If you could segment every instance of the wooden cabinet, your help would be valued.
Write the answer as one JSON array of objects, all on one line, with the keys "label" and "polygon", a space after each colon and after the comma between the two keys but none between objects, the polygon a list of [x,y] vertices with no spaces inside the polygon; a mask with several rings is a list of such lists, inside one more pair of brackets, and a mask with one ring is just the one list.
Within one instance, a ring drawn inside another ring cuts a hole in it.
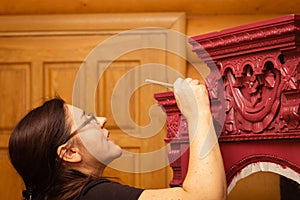
[{"label": "wooden cabinet", "polygon": [[[109,118],[107,125],[113,139],[129,152],[133,152],[137,154],[131,154],[124,164],[135,168],[136,172],[141,172],[141,168],[145,165],[139,157],[140,153],[155,151],[165,146],[163,138],[167,135],[165,129],[160,130],[156,135],[147,139],[128,135],[116,123],[110,106],[112,93],[118,81],[136,67],[150,63],[157,63],[172,67],[181,73],[185,74],[185,62],[182,58],[172,55],[166,51],[167,46],[175,44],[184,51],[184,45],[180,45],[178,38],[171,38],[158,28],[154,31],[143,31],[122,35],[124,40],[129,39],[136,42],[147,43],[157,42],[162,45],[160,49],[142,48],[133,50],[113,59],[96,60],[95,73],[85,70],[78,75],[79,70],[86,64],[88,56],[99,45],[110,38],[123,31],[137,28],[150,27],[157,27],[174,30],[185,33],[185,15],[181,13],[147,14],[105,14],[83,15],[52,15],[30,16],[0,16],[0,95],[1,99],[0,108],[0,189],[0,199],[21,199],[22,181],[13,169],[9,161],[7,149],[9,136],[14,125],[27,111],[39,105],[46,99],[59,95],[72,105],[74,101],[74,84],[81,76],[82,80],[96,81],[96,87],[81,82],[78,95],[83,99],[78,103],[85,109]],[[124,106],[128,106],[130,116],[125,115],[121,105],[119,115],[124,118],[129,117],[138,125],[144,126],[150,123],[148,112],[149,107],[157,102],[152,98],[154,93],[167,91],[162,86],[145,85],[136,89],[131,95],[127,95],[127,90],[123,91],[121,98],[128,98],[123,100]],[[154,188],[167,187],[170,180],[170,171],[168,165],[166,167],[145,173],[134,173],[121,171],[117,169],[110,168],[105,172],[105,176],[111,176],[122,183],[144,188]],[[141,83],[145,77],[137,73],[133,77],[133,83]],[[164,71],[160,71],[160,75],[167,80],[172,81]],[[113,48],[117,48],[123,43],[117,42]],[[100,80],[98,79],[100,70],[104,72]],[[110,63],[105,72],[102,67]],[[142,131],[139,135],[148,134]],[[129,100],[129,104],[124,103]]]}]

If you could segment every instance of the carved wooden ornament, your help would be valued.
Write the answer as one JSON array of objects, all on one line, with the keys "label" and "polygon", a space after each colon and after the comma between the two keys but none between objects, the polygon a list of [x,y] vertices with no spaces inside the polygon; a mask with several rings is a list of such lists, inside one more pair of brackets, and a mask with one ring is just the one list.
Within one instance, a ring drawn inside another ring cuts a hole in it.
[{"label": "carved wooden ornament", "polygon": [[[238,180],[258,171],[270,171],[287,177],[300,183],[300,52],[300,15],[289,15],[277,18],[193,37],[189,41],[198,57],[204,61],[208,67],[217,66],[222,80],[216,79],[213,69],[206,81],[211,98],[211,109],[217,126],[216,130],[220,132],[219,140],[227,178],[229,193]],[[185,138],[183,143],[187,143],[186,138],[181,132],[182,120],[180,112],[170,112],[166,109],[168,125],[168,138]],[[172,92],[156,94],[156,99],[164,108],[169,106],[158,97],[167,96],[172,99]],[[219,105],[225,105],[225,121],[220,120]],[[178,177],[175,172],[173,181],[181,183],[184,176]],[[225,104],[217,103],[224,98],[217,95],[225,94]],[[177,169],[186,169],[187,163],[182,163]],[[219,80],[223,83],[223,89],[218,86]],[[172,139],[167,139],[168,142],[172,143]],[[172,105],[176,105],[173,100]],[[171,155],[173,150],[171,145]]]}]

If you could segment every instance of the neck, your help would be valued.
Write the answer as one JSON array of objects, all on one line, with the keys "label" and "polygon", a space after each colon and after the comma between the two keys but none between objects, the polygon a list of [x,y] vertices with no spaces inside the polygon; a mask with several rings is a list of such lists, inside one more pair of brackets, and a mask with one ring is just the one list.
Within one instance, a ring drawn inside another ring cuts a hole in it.
[{"label": "neck", "polygon": [[73,169],[80,171],[80,172],[89,176],[98,177],[102,177],[103,172],[106,166],[103,164],[99,162],[92,164],[94,163],[87,163],[81,162],[72,166]]}]

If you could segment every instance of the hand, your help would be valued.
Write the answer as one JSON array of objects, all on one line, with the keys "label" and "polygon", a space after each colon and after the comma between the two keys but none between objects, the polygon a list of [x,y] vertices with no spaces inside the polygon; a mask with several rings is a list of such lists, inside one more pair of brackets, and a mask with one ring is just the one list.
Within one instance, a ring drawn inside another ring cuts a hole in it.
[{"label": "hand", "polygon": [[182,113],[187,119],[187,120],[198,119],[205,114],[211,113],[210,112],[210,105],[207,91],[205,85],[201,84],[200,85],[198,80],[193,80],[190,78],[185,79],[179,78],[174,82],[174,93],[177,103],[178,106]]}]

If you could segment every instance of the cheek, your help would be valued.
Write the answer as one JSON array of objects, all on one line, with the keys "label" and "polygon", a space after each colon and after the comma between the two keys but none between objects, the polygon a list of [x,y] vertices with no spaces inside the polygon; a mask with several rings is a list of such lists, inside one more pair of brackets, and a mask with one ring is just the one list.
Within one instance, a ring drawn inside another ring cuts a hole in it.
[{"label": "cheek", "polygon": [[118,157],[122,154],[122,151],[120,147],[116,145],[112,142],[107,140],[107,138],[101,133],[89,133],[83,132],[79,135],[83,144],[89,153],[95,158],[102,163],[107,165],[108,164],[113,160]]}]

